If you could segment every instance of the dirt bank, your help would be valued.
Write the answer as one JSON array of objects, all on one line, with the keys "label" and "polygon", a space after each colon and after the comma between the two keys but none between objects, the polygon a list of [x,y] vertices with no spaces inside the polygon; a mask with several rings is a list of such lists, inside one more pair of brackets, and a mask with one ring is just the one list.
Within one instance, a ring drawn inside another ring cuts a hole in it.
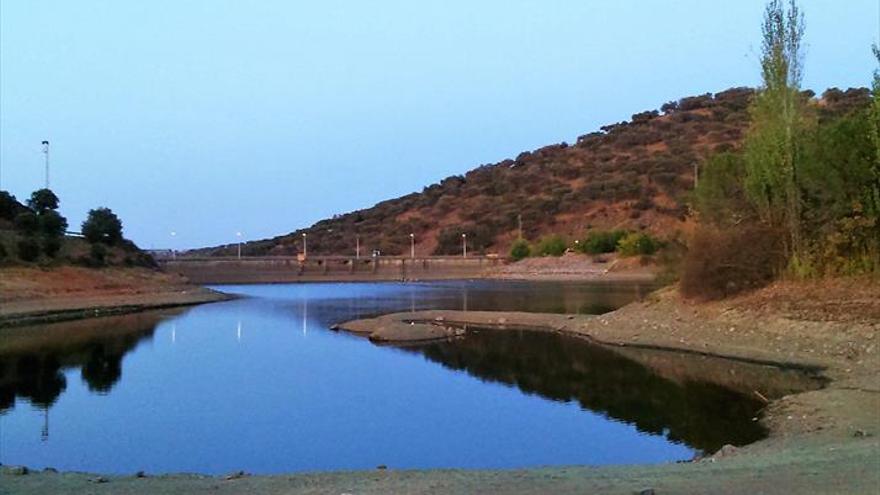
[{"label": "dirt bank", "polygon": [[658,268],[649,258],[622,258],[614,254],[594,256],[572,253],[568,253],[560,257],[543,257],[527,258],[520,261],[489,268],[482,274],[486,278],[519,280],[552,281],[587,281],[592,280],[623,281],[651,281],[657,276]]},{"label": "dirt bank", "polygon": [[108,268],[99,270],[76,267],[61,267],[49,269],[13,267],[0,269],[0,327],[73,319],[94,316],[125,313],[149,309],[197,304],[228,299],[227,295],[190,284],[183,277],[141,268]]},{"label": "dirt bank", "polygon": [[635,493],[650,488],[657,494],[674,493],[877,493],[880,488],[880,369],[877,345],[880,329],[880,289],[861,280],[819,284],[781,284],[741,298],[715,303],[698,304],[682,301],[669,289],[647,300],[599,317],[475,312],[440,312],[406,313],[340,325],[382,342],[454,337],[466,325],[540,329],[566,333],[607,343],[630,357],[684,381],[695,375],[725,383],[724,373],[684,367],[668,349],[734,358],[731,363],[771,362],[818,369],[830,380],[826,388],[781,396],[768,405],[761,419],[771,436],[746,447],[731,449],[699,462],[645,466],[532,468],[521,470],[487,471],[445,470],[417,471],[378,470],[367,472],[215,477],[190,475],[126,477],[47,473],[13,474],[21,470],[6,467],[0,475],[0,486],[12,493],[513,493]]}]

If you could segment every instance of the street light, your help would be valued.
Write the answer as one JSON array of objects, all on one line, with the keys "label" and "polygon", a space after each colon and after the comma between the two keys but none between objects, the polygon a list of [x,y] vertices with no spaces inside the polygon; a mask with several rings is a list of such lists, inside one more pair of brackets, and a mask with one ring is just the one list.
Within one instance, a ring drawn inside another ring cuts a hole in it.
[{"label": "street light", "polygon": [[360,236],[358,235],[356,235],[356,259],[358,259],[359,261],[360,255]]},{"label": "street light", "polygon": [[240,261],[241,257],[241,240],[242,234],[240,231],[235,233],[238,239],[238,249],[237,256]]},{"label": "street light", "polygon": [[415,259],[415,254],[414,237],[414,233],[410,233],[411,245],[411,258]]},{"label": "street light", "polygon": [[[172,259],[176,259],[176,250],[173,245],[171,250],[172,258]],[[170,234],[173,240],[175,239],[176,235],[176,231],[171,231]],[[172,244],[174,244],[174,243],[172,240]]]},{"label": "street light", "polygon": [[303,258],[307,257],[307,233],[303,232],[305,233],[302,233],[303,243]]},{"label": "street light", "polygon": [[463,257],[466,258],[467,254],[466,234],[467,233],[463,233],[462,236],[462,241]]}]

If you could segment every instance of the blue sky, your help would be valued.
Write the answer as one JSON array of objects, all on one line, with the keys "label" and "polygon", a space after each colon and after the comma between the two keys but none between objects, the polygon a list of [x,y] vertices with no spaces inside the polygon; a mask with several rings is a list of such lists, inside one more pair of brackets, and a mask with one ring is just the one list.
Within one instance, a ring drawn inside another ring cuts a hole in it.
[{"label": "blue sky", "polygon": [[[234,241],[237,230],[250,239],[282,234],[322,219],[417,190],[444,177],[551,143],[573,140],[579,135],[680,97],[758,83],[758,55],[763,0],[473,1],[152,1],[148,2],[3,0],[0,7],[0,186],[23,199],[44,182],[40,141],[52,141],[52,187],[62,199],[62,213],[77,227],[90,207],[109,206],[122,217],[127,235],[144,247],[193,247]],[[807,25],[805,86],[820,92],[830,86],[868,86],[874,65],[869,47],[878,37],[878,0],[802,0]]]}]

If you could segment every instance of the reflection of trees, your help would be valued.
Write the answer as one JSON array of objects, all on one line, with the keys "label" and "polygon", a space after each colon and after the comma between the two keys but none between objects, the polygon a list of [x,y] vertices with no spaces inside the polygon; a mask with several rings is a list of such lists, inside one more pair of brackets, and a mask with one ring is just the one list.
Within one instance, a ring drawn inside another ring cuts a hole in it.
[{"label": "reflection of trees", "polygon": [[81,367],[81,376],[91,392],[108,393],[122,377],[122,357],[143,340],[151,337],[160,318],[156,317],[127,315],[123,316],[63,323],[22,330],[0,343],[0,413],[12,408],[17,396],[42,409],[49,409],[66,389],[65,369]]},{"label": "reflection of trees", "polygon": [[28,400],[34,405],[41,408],[49,408],[66,388],[66,380],[61,370],[61,366],[56,356],[52,354],[41,356],[30,353],[19,358],[16,364],[16,374],[19,378],[16,391],[17,395]]},{"label": "reflection of trees", "polygon": [[582,341],[534,332],[494,331],[481,331],[460,340],[430,344],[406,349],[421,353],[429,359],[449,368],[465,371],[484,380],[512,385],[529,394],[536,394],[556,401],[577,401],[585,408],[634,425],[641,432],[664,435],[672,441],[679,441],[702,451],[713,451],[725,444],[743,445],[761,438],[767,432],[752,419],[764,404],[751,397],[742,395],[722,386],[706,382],[690,382],[678,383],[661,377],[639,363],[625,359],[611,350]]},{"label": "reflection of trees", "polygon": [[96,345],[90,354],[88,359],[82,368],[81,376],[88,386],[91,391],[104,393],[109,392],[121,377],[122,371],[121,367],[122,355],[107,354],[103,345]]}]

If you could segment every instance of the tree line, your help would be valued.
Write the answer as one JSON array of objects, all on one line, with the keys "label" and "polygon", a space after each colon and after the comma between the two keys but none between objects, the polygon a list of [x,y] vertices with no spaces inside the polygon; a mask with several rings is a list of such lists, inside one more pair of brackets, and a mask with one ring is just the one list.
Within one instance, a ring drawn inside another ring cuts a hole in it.
[{"label": "tree line", "polygon": [[[856,105],[841,114],[829,115],[822,110],[838,95],[830,90],[820,100],[802,90],[804,17],[795,0],[771,0],[766,6],[762,26],[761,72],[762,84],[750,102],[748,127],[742,147],[713,155],[703,167],[692,203],[699,224],[689,243],[682,274],[682,291],[687,295],[721,297],[769,283],[779,277],[800,278],[847,275],[880,275],[880,84],[880,70],[875,70],[868,105]],[[875,45],[872,51],[880,64],[880,52]]]}]

